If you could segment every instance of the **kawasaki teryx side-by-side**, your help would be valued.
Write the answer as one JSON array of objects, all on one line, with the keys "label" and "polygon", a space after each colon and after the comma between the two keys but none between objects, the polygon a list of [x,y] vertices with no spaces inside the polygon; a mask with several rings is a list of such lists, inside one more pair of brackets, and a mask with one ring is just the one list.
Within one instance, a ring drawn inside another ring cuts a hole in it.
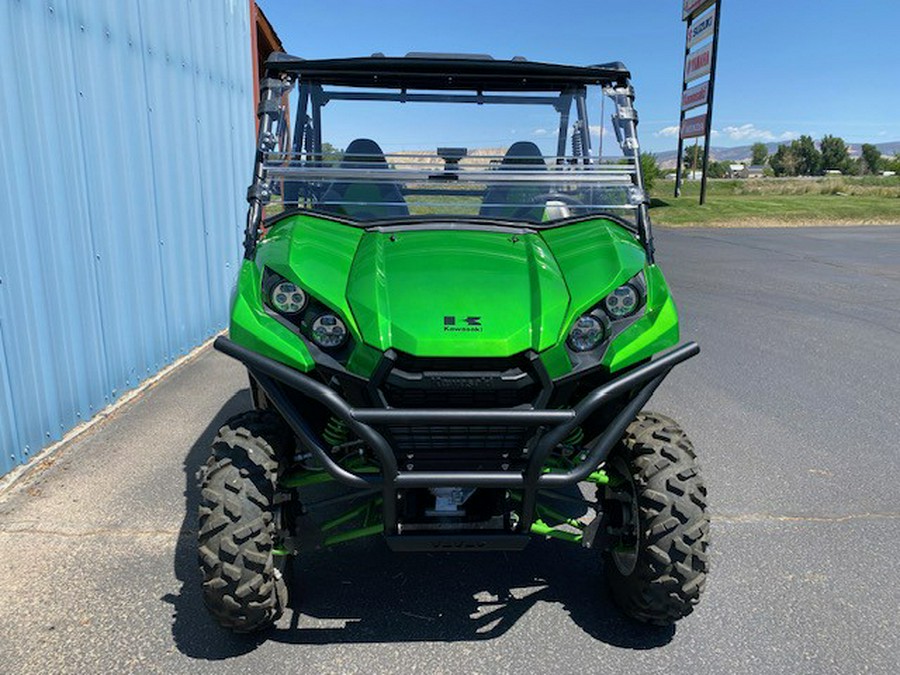
[{"label": "kawasaki teryx side-by-side", "polygon": [[[219,432],[201,478],[199,553],[206,606],[221,624],[243,633],[264,628],[280,616],[287,602],[286,566],[294,554],[377,534],[394,551],[521,551],[532,538],[554,538],[601,556],[613,597],[628,615],[649,623],[668,624],[691,612],[704,587],[708,561],[706,494],[692,444],[674,419],[641,410],[673,367],[699,353],[695,342],[678,346],[677,310],[655,258],[640,165],[631,77],[621,62],[585,67],[447,54],[309,60],[278,54],[269,60],[261,88],[258,143],[242,265],[232,306],[229,336],[216,339],[216,349],[241,361],[248,369],[254,410],[231,418]],[[591,147],[603,142],[588,117],[608,104],[618,155],[608,160]]]}]

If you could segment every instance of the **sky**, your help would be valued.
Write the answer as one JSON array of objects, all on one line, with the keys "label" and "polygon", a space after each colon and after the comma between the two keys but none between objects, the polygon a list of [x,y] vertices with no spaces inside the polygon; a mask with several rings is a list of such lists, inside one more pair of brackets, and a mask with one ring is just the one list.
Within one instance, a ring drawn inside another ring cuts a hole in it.
[{"label": "sky", "polygon": [[[532,60],[585,65],[622,60],[632,72],[643,148],[655,153],[676,148],[682,73],[685,25],[681,20],[681,0],[584,0],[573,3],[537,0],[257,0],[290,53],[306,58],[365,56],[377,51],[393,57],[412,51],[488,53],[499,59],[520,55]],[[893,0],[723,0],[713,120],[713,146],[727,146],[788,140],[807,133],[817,139],[826,134],[838,135],[850,143],[900,141],[900,2]],[[491,111],[430,109],[428,103],[398,111],[396,104],[375,104],[377,109],[363,110],[342,102],[325,111],[325,137],[340,148],[357,135],[375,138],[388,150],[445,145],[493,147],[524,139],[548,144],[546,130],[554,126],[544,110],[511,111],[505,106],[493,106]],[[591,110],[591,123],[600,118],[599,102]]]}]

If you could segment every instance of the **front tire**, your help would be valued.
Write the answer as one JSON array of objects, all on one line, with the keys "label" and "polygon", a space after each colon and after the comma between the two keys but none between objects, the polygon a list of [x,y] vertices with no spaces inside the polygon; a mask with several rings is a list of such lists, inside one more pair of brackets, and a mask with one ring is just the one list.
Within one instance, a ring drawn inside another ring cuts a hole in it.
[{"label": "front tire", "polygon": [[605,553],[605,573],[614,599],[626,614],[641,621],[658,625],[669,625],[692,612],[704,588],[708,567],[709,518],[706,509],[706,489],[700,474],[692,444],[684,432],[673,419],[658,414],[646,412],[640,414],[628,427],[620,445],[611,454],[606,466],[612,482],[605,489],[604,508],[610,515],[612,545]]},{"label": "front tire", "polygon": [[276,502],[279,461],[289,447],[290,437],[279,418],[269,412],[248,412],[230,419],[220,430],[213,444],[211,456],[201,473],[201,501],[199,509],[199,560],[203,576],[202,590],[205,604],[218,623],[238,633],[249,633],[268,627],[281,616],[287,603],[287,588],[281,567],[284,557],[272,555],[278,535],[279,511]]}]

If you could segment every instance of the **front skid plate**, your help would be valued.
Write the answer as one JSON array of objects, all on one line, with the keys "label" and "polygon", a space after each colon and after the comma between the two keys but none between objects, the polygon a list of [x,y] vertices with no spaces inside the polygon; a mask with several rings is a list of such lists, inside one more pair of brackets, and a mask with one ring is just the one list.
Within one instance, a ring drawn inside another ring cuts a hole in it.
[{"label": "front skid plate", "polygon": [[461,535],[447,534],[436,534],[420,535],[406,534],[402,535],[386,535],[385,540],[391,550],[401,552],[477,551],[520,551],[524,549],[531,539],[531,535],[505,534],[465,534]]}]

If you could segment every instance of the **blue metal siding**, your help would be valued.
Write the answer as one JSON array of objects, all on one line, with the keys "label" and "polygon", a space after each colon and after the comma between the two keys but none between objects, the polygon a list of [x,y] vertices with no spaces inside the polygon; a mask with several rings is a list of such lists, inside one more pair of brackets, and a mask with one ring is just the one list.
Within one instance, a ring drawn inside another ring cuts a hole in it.
[{"label": "blue metal siding", "polygon": [[244,0],[2,0],[0,8],[0,254],[0,475],[21,463],[225,326],[230,292],[239,262],[246,187],[251,173],[254,129],[249,3]]}]

